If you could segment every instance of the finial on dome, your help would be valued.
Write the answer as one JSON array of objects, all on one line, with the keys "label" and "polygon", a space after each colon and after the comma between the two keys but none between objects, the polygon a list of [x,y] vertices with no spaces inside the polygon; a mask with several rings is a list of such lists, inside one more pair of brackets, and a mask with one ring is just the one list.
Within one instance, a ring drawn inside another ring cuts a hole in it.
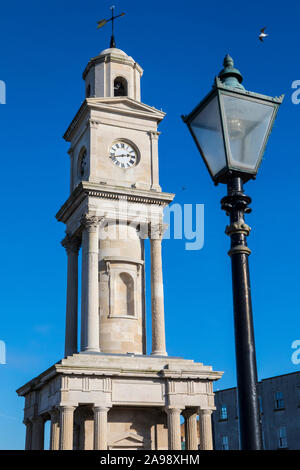
[{"label": "finial on dome", "polygon": [[114,20],[125,15],[125,13],[124,12],[118,15],[114,16],[114,11],[115,7],[113,4],[110,8],[112,12],[112,15],[110,19],[105,19],[98,21],[98,24],[97,29],[101,28],[103,26],[110,21],[111,21],[112,25],[112,33],[110,43],[110,48],[116,48],[116,44],[114,34]]},{"label": "finial on dome", "polygon": [[232,57],[228,54],[227,54],[224,59],[223,64],[224,68],[222,70],[218,75],[224,85],[236,88],[244,89],[243,85],[241,84],[243,79],[242,75],[238,69],[234,68],[234,62]]}]

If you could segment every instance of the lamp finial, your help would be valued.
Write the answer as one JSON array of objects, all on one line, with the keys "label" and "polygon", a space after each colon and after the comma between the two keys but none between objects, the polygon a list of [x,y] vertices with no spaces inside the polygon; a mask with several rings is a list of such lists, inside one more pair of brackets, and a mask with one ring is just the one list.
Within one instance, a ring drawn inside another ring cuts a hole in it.
[{"label": "lamp finial", "polygon": [[241,84],[243,79],[242,75],[238,69],[234,68],[234,62],[232,57],[228,54],[227,54],[224,59],[223,64],[224,68],[222,70],[218,75],[224,85],[236,88],[244,89],[243,85]]},{"label": "lamp finial", "polygon": [[232,67],[234,66],[234,62],[232,58],[229,54],[227,54],[224,59],[223,64],[223,65],[225,68],[228,67]]}]

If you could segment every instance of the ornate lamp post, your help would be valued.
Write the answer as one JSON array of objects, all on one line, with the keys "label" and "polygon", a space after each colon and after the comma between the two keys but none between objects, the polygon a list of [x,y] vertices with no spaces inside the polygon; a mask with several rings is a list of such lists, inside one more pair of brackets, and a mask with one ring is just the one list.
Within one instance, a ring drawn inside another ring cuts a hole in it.
[{"label": "ornate lamp post", "polygon": [[230,223],[224,232],[231,237],[231,247],[228,253],[231,258],[232,271],[235,340],[240,434],[240,443],[243,450],[260,450],[262,446],[257,390],[257,374],[248,258],[251,252],[247,245],[247,238],[251,229],[245,222],[243,215],[252,211],[248,206],[252,200],[243,192],[243,184],[250,179],[255,179],[278,109],[284,97],[274,98],[246,91],[242,84],[242,75],[235,67],[232,59],[228,54],[224,60],[224,68],[216,79],[212,90],[189,115],[181,117],[188,127],[215,184],[222,183],[227,184],[227,195],[221,201],[222,208],[230,218]]}]

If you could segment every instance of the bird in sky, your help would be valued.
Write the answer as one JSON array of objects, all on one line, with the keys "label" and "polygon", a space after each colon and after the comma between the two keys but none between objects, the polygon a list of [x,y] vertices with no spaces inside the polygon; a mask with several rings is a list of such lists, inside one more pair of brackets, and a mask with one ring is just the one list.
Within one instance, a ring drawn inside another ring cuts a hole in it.
[{"label": "bird in sky", "polygon": [[262,28],[260,32],[259,39],[262,43],[263,41],[263,39],[269,35],[265,33],[266,27],[265,27],[263,28]]}]

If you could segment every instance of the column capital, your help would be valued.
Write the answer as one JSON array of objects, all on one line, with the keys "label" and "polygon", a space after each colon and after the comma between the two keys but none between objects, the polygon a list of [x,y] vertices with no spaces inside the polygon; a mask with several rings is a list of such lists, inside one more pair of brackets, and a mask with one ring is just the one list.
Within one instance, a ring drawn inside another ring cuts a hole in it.
[{"label": "column capital", "polygon": [[176,407],[170,406],[168,406],[164,408],[166,413],[169,414],[181,414],[181,413],[183,410],[183,408]]},{"label": "column capital", "polygon": [[94,404],[93,407],[93,409],[94,411],[107,412],[111,409],[112,405],[106,404],[101,404],[103,405],[98,404]]},{"label": "column capital", "polygon": [[59,410],[58,408],[54,408],[50,410],[49,411],[49,415],[50,413],[51,420],[55,420],[55,419],[59,418]]},{"label": "column capital", "polygon": [[184,418],[188,418],[194,415],[194,414],[198,414],[199,410],[199,408],[195,407],[188,407],[190,408],[185,408],[182,412],[182,414]]},{"label": "column capital", "polygon": [[89,232],[95,232],[97,229],[100,223],[104,218],[104,216],[100,217],[95,215],[87,214],[85,214],[81,217],[80,222],[80,223],[84,230],[86,230]]},{"label": "column capital", "polygon": [[27,418],[29,417],[25,418],[24,417],[23,424],[25,425],[32,424],[32,418]]},{"label": "column capital", "polygon": [[76,236],[71,236],[68,232],[66,236],[61,242],[61,244],[66,250],[67,254],[74,253],[78,255],[81,244],[81,240],[80,238]]},{"label": "column capital", "polygon": [[165,231],[167,230],[168,226],[168,224],[160,223],[150,223],[149,226],[149,238],[152,240],[161,240]]},{"label": "column capital", "polygon": [[159,136],[160,136],[161,132],[157,131],[148,131],[148,135],[154,140],[158,140]]},{"label": "column capital", "polygon": [[212,409],[203,409],[199,408],[199,414],[206,415],[211,415],[213,411]]},{"label": "column capital", "polygon": [[32,424],[34,422],[44,422],[45,420],[45,418],[41,415],[36,415],[32,417],[31,420]]},{"label": "column capital", "polygon": [[59,405],[58,408],[61,412],[74,412],[76,408],[76,406],[74,405]]}]

